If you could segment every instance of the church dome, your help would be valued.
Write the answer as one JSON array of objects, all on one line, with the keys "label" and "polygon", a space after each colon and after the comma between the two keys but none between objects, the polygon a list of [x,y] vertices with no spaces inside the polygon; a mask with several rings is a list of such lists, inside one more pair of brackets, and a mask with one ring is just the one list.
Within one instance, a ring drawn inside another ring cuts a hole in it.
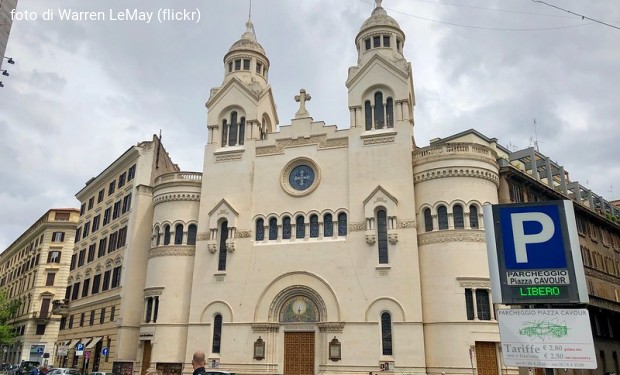
[{"label": "church dome", "polygon": [[257,42],[256,35],[254,34],[252,21],[248,20],[246,24],[247,31],[242,35],[240,39],[233,44],[230,48],[227,55],[228,55],[236,51],[251,51],[256,52],[263,55],[266,55],[264,48]]},{"label": "church dome", "polygon": [[371,15],[362,25],[359,31],[359,34],[363,33],[365,30],[376,27],[391,27],[400,30],[400,27],[398,23],[395,19],[388,15],[385,9],[381,7],[381,1],[377,1],[377,4]]}]

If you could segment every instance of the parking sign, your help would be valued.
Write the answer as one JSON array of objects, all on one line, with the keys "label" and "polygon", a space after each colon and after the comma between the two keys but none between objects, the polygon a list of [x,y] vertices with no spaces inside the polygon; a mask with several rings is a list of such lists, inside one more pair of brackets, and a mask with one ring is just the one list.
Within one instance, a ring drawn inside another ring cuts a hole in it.
[{"label": "parking sign", "polygon": [[572,201],[550,201],[520,204],[485,205],[484,210],[484,217],[492,290],[494,302],[508,304],[551,304],[588,303],[588,296],[580,250]]}]

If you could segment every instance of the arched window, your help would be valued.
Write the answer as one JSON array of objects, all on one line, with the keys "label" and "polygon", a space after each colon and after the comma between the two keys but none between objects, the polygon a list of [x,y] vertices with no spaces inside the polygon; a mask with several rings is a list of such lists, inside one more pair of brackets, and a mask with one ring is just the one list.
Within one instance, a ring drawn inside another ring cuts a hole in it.
[{"label": "arched window", "polygon": [[438,207],[437,211],[438,217],[438,224],[439,230],[449,229],[448,228],[448,219],[447,210],[446,206],[442,206],[444,205]]},{"label": "arched window", "polygon": [[277,240],[278,232],[277,219],[274,217],[273,217],[269,219],[269,240]]},{"label": "arched window", "polygon": [[375,123],[375,128],[378,129],[382,129],[384,126],[384,113],[383,94],[380,92],[376,92],[374,96],[375,102],[375,109],[374,113]]},{"label": "arched window", "polygon": [[365,102],[365,130],[370,131],[368,130],[372,130],[372,110],[371,103],[368,99]]},{"label": "arched window", "polygon": [[187,245],[194,245],[196,244],[197,232],[197,226],[194,224],[190,224],[188,227],[188,232]]},{"label": "arched window", "polygon": [[261,218],[256,221],[256,228],[255,232],[256,234],[255,239],[256,241],[260,241],[264,240],[264,220]]},{"label": "arched window", "polygon": [[387,128],[393,128],[394,124],[393,113],[393,100],[392,98],[388,98],[386,102],[386,122]]},{"label": "arched window", "polygon": [[382,350],[382,355],[393,355],[392,344],[392,328],[391,315],[387,312],[383,312],[381,315],[381,328]]},{"label": "arched window", "polygon": [[464,227],[464,222],[463,207],[459,204],[458,204],[453,207],[453,212],[454,228],[457,229],[463,229]]},{"label": "arched window", "polygon": [[171,236],[170,227],[169,225],[165,225],[164,230],[164,245],[169,245],[170,243]]},{"label": "arched window", "polygon": [[469,209],[469,213],[470,227],[473,229],[477,229],[479,228],[478,215],[478,210],[476,206],[474,205],[470,205]]},{"label": "arched window", "polygon": [[379,258],[379,264],[388,264],[388,253],[387,230],[387,216],[385,210],[381,209],[382,210],[377,211],[377,221],[376,219],[377,227],[377,238]]},{"label": "arched window", "polygon": [[155,229],[155,236],[156,246],[158,246],[160,245],[161,235],[159,226],[158,225]]},{"label": "arched window", "polygon": [[393,128],[394,124],[394,102],[392,97],[388,97],[384,104],[384,95],[380,90],[374,93],[374,116],[373,113],[373,103],[369,100],[364,101],[364,110],[365,130],[380,129],[385,128],[383,127]]},{"label": "arched window", "polygon": [[301,239],[305,238],[305,221],[303,216],[300,215],[296,217],[296,238],[301,238]]},{"label": "arched window", "polygon": [[183,225],[181,224],[177,224],[175,227],[175,234],[174,243],[175,245],[179,245],[182,244],[183,236]]},{"label": "arched window", "polygon": [[212,352],[215,353],[220,353],[221,345],[222,323],[222,317],[220,314],[216,314],[214,318],[213,331],[212,348]]},{"label": "arched window", "polygon": [[238,130],[238,126],[237,119],[238,115],[236,111],[231,112],[231,119],[229,135],[228,144],[230,146],[235,146],[237,143]]},{"label": "arched window", "polygon": [[346,213],[341,213],[339,214],[338,215],[338,236],[346,236],[347,234],[347,217]]},{"label": "arched window", "polygon": [[220,228],[220,237],[219,252],[218,267],[218,271],[226,271],[226,262],[227,254],[226,245],[226,241],[228,238],[228,225],[227,221],[222,221]]},{"label": "arched window", "polygon": [[242,145],[244,144],[245,128],[245,117],[238,118],[238,114],[236,111],[232,111],[230,115],[230,123],[226,118],[222,122],[222,147],[227,146],[236,146],[237,144]]},{"label": "arched window", "polygon": [[291,226],[291,221],[290,217],[286,216],[285,218],[284,216],[282,223],[282,227],[283,231],[282,236],[283,239],[291,239],[291,231],[292,233]]},{"label": "arched window", "polygon": [[315,238],[319,237],[319,226],[318,215],[314,214],[310,216],[310,236],[311,238]]},{"label": "arched window", "polygon": [[424,215],[425,232],[429,232],[433,230],[433,223],[432,216],[430,208],[426,208],[423,213]]},{"label": "arched window", "polygon": [[328,213],[324,215],[324,220],[323,218],[324,224],[324,237],[332,237],[333,235],[333,219],[331,214]]}]

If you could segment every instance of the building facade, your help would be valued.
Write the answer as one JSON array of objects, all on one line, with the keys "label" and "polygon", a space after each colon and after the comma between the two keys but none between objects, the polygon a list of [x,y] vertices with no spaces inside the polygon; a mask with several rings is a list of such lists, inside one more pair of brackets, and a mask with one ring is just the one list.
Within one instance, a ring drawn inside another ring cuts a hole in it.
[{"label": "building facade", "polygon": [[142,311],[142,292],[145,282],[147,259],[147,250],[150,246],[150,239],[152,216],[152,182],[160,175],[178,170],[177,166],[171,161],[157,136],[153,136],[153,140],[141,142],[129,149],[96,177],[91,178],[76,196],[80,203],[79,219],[75,233],[75,242],[70,261],[70,271],[63,297],[54,302],[54,312],[62,316],[57,344],[58,348],[54,361],[56,367],[74,367],[85,373],[96,371],[131,373],[136,354]]},{"label": "building facade", "polygon": [[51,315],[52,301],[63,296],[66,286],[74,240],[74,236],[79,216],[79,210],[70,209],[50,209],[5,250],[0,255],[0,285],[9,299],[16,299],[20,301],[20,308],[10,323],[14,328],[16,339],[13,345],[2,350],[3,363],[18,363],[23,360],[38,361],[43,364],[47,362],[51,363],[60,326],[60,316]]},{"label": "building facade", "polygon": [[311,94],[302,89],[294,98],[300,106],[290,124],[281,125],[269,80],[270,62],[248,19],[246,32],[225,52],[223,84],[212,89],[206,105],[208,131],[202,172],[183,172],[169,159],[158,138],[133,146],[76,194],[81,206],[64,299],[57,300],[54,311],[62,315],[55,364],[85,371],[112,371],[118,374],[190,374],[192,352],[205,350],[209,366],[241,374],[372,374],[382,371],[411,374],[516,374],[519,369],[503,366],[494,302],[491,297],[482,207],[487,204],[571,198],[575,203],[582,250],[591,299],[589,307],[600,366],[588,375],[618,370],[618,315],[620,299],[620,209],[571,180],[563,168],[531,149],[513,152],[473,129],[419,147],[414,138],[414,82],[410,63],[404,57],[406,34],[378,1],[354,39],[359,58],[347,75],[349,123],[340,128],[312,119],[308,106]]},{"label": "building facade", "polygon": [[5,53],[8,42],[9,37],[11,28],[13,21],[11,15],[12,10],[16,9],[18,0],[0,0],[0,68],[2,68],[5,62]]}]

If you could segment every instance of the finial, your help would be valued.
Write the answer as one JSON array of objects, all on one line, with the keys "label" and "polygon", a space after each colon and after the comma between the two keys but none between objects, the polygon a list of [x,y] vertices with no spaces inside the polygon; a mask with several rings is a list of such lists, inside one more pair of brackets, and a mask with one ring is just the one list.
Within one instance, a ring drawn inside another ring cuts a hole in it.
[{"label": "finial", "polygon": [[249,9],[248,20],[245,25],[246,25],[246,33],[250,33],[255,34],[255,32],[253,24],[251,19],[252,5],[252,1],[250,0],[249,5]]},{"label": "finial", "polygon": [[376,8],[381,8],[382,6],[382,0],[375,0],[376,6]]}]

